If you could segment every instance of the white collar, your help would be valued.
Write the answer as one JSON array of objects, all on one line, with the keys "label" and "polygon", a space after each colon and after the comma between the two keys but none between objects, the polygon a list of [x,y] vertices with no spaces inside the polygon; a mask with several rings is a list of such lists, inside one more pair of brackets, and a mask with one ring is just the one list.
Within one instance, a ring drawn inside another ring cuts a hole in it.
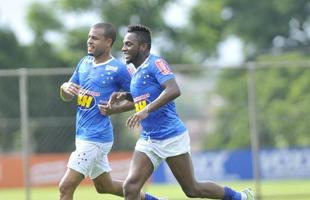
[{"label": "white collar", "polygon": [[147,67],[148,66],[148,62],[151,55],[150,53],[149,55],[145,60],[137,69],[142,68],[140,69]]},{"label": "white collar", "polygon": [[97,64],[93,61],[92,63],[94,68],[95,67],[96,67],[107,64],[108,63],[114,59],[116,59],[112,56],[109,57],[111,58],[106,61],[101,63],[97,63]]}]

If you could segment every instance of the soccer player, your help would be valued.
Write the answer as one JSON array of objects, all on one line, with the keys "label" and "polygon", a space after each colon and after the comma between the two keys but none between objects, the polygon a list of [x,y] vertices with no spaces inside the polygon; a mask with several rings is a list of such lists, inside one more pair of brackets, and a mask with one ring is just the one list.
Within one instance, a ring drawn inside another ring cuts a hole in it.
[{"label": "soccer player", "polygon": [[141,125],[142,129],[141,136],[137,142],[130,166],[129,173],[123,185],[124,194],[126,200],[136,200],[140,199],[140,191],[146,181],[163,160],[165,160],[182,189],[187,196],[193,198],[206,198],[230,200],[254,200],[253,192],[249,189],[239,192],[234,190],[229,187],[224,187],[212,182],[199,182],[195,179],[193,169],[190,153],[190,139],[187,129],[177,114],[174,99],[180,96],[180,90],[176,81],[175,77],[168,64],[164,59],[156,55],[150,54],[151,44],[151,34],[148,27],[141,25],[130,25],[124,38],[123,43],[122,51],[127,64],[133,64],[136,69],[132,77],[130,88],[130,93],[122,92],[116,92],[111,95],[108,105],[110,108],[115,103],[125,99],[134,101],[136,113],[129,117],[126,123],[129,128],[133,128],[137,126]]},{"label": "soccer player", "polygon": [[[111,149],[113,142],[113,132],[111,122],[107,115],[133,109],[132,105],[119,107],[115,106],[111,108],[107,108],[107,102],[112,92],[122,90],[129,91],[131,77],[127,69],[126,65],[115,59],[111,54],[111,49],[116,37],[116,32],[114,27],[108,23],[99,23],[92,26],[88,34],[87,45],[88,55],[81,59],[69,81],[62,84],[60,88],[60,95],[63,101],[70,101],[77,96],[76,133],[76,150],[70,156],[68,163],[66,172],[59,184],[60,196],[60,200],[72,200],[75,190],[84,178],[88,176],[91,178],[98,193],[108,193],[120,196],[123,196],[122,181],[112,180],[110,173],[111,169],[108,160],[107,156]],[[152,200],[158,199],[148,194],[141,193],[141,199]]]}]

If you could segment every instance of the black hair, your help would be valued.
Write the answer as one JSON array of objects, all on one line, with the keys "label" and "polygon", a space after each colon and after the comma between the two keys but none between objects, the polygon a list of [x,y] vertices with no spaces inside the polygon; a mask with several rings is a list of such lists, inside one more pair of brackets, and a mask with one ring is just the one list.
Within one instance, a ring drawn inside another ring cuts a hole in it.
[{"label": "black hair", "polygon": [[109,23],[98,23],[94,25],[93,24],[93,28],[100,28],[104,30],[104,36],[108,38],[111,38],[112,39],[112,43],[111,46],[113,46],[113,44],[116,39],[116,31],[113,25]]},{"label": "black hair", "polygon": [[135,33],[137,36],[139,43],[145,43],[147,44],[149,49],[151,49],[151,32],[149,28],[147,26],[139,24],[135,24],[137,25],[129,25],[127,31],[129,33]]}]

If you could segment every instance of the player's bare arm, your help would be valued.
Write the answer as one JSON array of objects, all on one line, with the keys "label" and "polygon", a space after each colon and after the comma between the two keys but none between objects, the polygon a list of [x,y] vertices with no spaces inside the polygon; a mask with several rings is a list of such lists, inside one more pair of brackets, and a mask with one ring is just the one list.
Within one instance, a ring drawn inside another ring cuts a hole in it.
[{"label": "player's bare arm", "polygon": [[170,79],[161,85],[164,89],[162,93],[151,103],[149,104],[142,110],[129,117],[126,123],[126,124],[129,128],[133,128],[137,126],[140,122],[142,120],[146,118],[149,114],[149,113],[154,111],[158,109],[169,102],[177,98],[181,93],[178,85],[175,79]]},{"label": "player's bare arm", "polygon": [[181,95],[181,92],[177,83],[175,79],[174,78],[169,80],[168,80],[161,85],[164,89],[162,93],[151,103],[144,109],[149,112],[153,112],[154,111],[171,101],[175,99]]},{"label": "player's bare arm", "polygon": [[133,99],[130,93],[128,92],[113,92],[111,95],[107,104],[109,108],[111,108],[113,104],[121,102],[125,100],[132,102],[133,102]]},{"label": "player's bare arm", "polygon": [[134,103],[130,101],[125,100],[118,102],[114,102],[114,103],[110,105],[106,104],[98,104],[99,109],[101,114],[104,115],[110,115],[119,113],[124,112],[126,112],[134,109]]},{"label": "player's bare arm", "polygon": [[68,102],[70,101],[75,97],[73,96],[77,96],[79,92],[80,86],[72,82],[66,82],[62,84],[60,88],[60,96],[62,100]]}]

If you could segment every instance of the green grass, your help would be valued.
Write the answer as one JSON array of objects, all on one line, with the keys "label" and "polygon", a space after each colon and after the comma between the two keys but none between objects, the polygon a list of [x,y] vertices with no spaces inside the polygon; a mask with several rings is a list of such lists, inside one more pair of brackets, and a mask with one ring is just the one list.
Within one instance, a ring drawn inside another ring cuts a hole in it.
[{"label": "green grass", "polygon": [[[266,200],[270,199],[274,200],[278,199],[281,200],[285,199],[300,200],[310,200],[310,180],[289,180],[287,181],[263,181],[260,189],[262,197],[264,197],[259,200]],[[150,193],[160,197],[166,197],[171,200],[185,200],[187,199],[178,185],[148,185],[143,189]],[[122,198],[104,194],[97,194],[93,186],[80,186],[77,190],[75,194],[75,200],[120,200],[124,198]],[[42,188],[31,188],[31,200],[58,200],[58,191],[57,187],[46,187]],[[25,200],[25,191],[22,189],[6,189],[0,188],[0,200]],[[237,190],[240,190],[247,187],[251,187],[255,190],[255,186],[253,182],[241,182],[237,181],[235,182],[221,182],[220,185],[228,185],[232,187]]]}]

